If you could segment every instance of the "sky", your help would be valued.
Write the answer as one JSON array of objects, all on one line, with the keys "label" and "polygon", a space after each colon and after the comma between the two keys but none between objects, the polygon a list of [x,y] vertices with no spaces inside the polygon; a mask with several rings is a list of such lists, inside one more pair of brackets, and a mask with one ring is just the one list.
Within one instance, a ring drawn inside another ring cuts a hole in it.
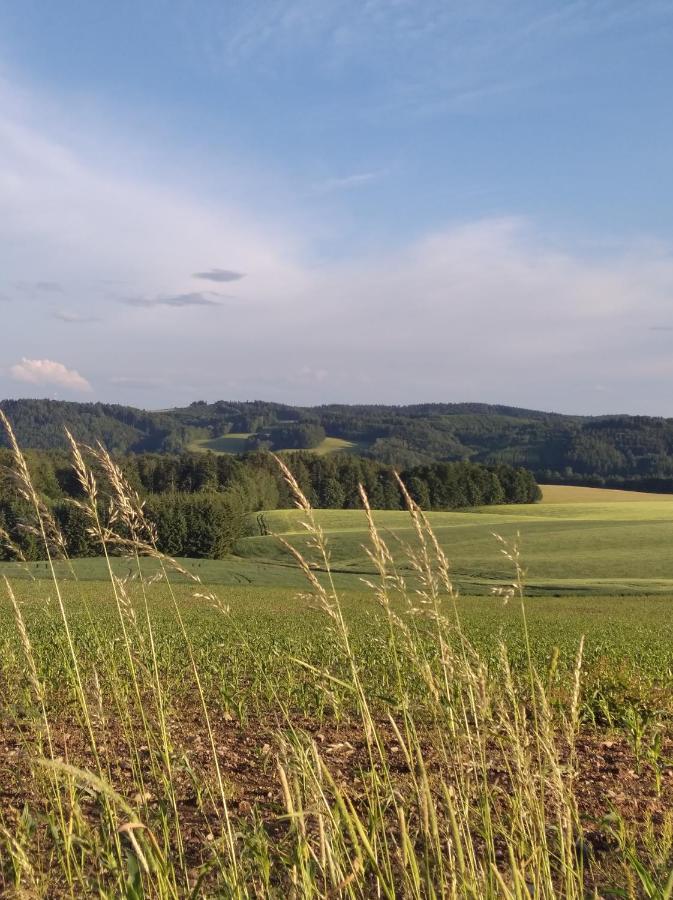
[{"label": "sky", "polygon": [[0,397],[48,397],[160,408],[202,400],[269,400],[301,404],[483,401],[575,413],[626,412],[673,417],[673,0],[507,0],[456,2],[449,0],[75,0],[0,0]]}]

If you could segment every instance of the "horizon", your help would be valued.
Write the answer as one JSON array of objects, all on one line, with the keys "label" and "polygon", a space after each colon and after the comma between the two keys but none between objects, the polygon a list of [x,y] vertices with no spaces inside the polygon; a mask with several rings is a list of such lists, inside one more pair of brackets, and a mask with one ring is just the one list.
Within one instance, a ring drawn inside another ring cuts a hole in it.
[{"label": "horizon", "polygon": [[286,0],[237,6],[205,1],[196,12],[186,0],[84,10],[72,0],[57,5],[0,1],[0,315],[0,394],[25,393],[158,409],[226,395],[293,397],[297,405],[457,402],[466,395],[493,398],[479,402],[580,415],[673,415],[669,386],[673,363],[673,182],[668,150],[673,142],[673,6],[656,0],[579,3],[531,2],[449,8],[439,0],[373,2]]},{"label": "horizon", "polygon": [[260,403],[287,407],[297,409],[315,409],[323,407],[361,407],[368,408],[383,407],[404,409],[420,406],[485,406],[495,408],[506,408],[545,415],[588,418],[623,417],[642,417],[656,419],[673,419],[673,415],[667,416],[660,414],[644,414],[622,410],[598,412],[589,414],[556,409],[538,408],[494,401],[470,400],[422,400],[406,403],[324,401],[319,403],[305,404],[282,400],[272,400],[259,397],[248,399],[217,398],[212,400],[194,399],[179,406],[135,406],[131,403],[122,403],[114,400],[80,399],[32,395],[21,397],[17,396],[0,398],[0,404],[30,401],[79,404],[84,405],[100,405],[127,406],[149,413],[171,412],[177,409],[184,409],[196,404],[214,405],[218,403],[233,404],[249,404]]}]

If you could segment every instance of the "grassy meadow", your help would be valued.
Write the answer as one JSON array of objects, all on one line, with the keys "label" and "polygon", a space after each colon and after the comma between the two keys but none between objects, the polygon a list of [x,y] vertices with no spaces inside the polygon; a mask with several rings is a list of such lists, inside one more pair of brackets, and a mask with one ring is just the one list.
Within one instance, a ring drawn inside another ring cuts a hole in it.
[{"label": "grassy meadow", "polygon": [[[232,432],[216,438],[199,439],[191,442],[187,449],[191,451],[209,451],[217,453],[234,454],[244,453],[249,450],[248,439],[256,435],[252,433],[236,433]],[[359,446],[355,443],[341,438],[327,436],[315,447],[310,451],[322,457],[337,452],[356,452]],[[290,448],[283,452],[293,452]]]},{"label": "grassy meadow", "polygon": [[0,891],[15,897],[537,897],[670,897],[673,893],[673,599],[673,497],[550,486],[541,504],[441,513],[311,510],[297,493],[298,509],[264,512],[228,560],[168,560],[150,549],[134,498],[112,494],[118,516],[136,541],[117,545],[110,534],[101,535],[110,558],[1,565],[0,616]]},{"label": "grassy meadow", "polygon": [[[452,579],[463,594],[487,594],[509,576],[508,561],[500,554],[494,532],[511,541],[518,539],[526,574],[526,589],[529,596],[585,595],[589,597],[663,595],[673,591],[673,498],[663,495],[552,485],[544,488],[544,499],[540,504],[492,507],[465,511],[428,513],[426,518],[450,562]],[[301,523],[306,517],[297,509],[264,511],[261,526],[257,517],[250,517],[249,535],[240,541],[233,555],[223,560],[179,560],[186,571],[212,585],[301,588],[304,578],[278,536],[304,551],[310,541]],[[363,510],[315,510],[315,519],[329,538],[331,571],[340,589],[352,592],[364,591],[362,578],[371,576],[375,569],[365,550],[369,540],[367,517]],[[373,521],[391,546],[401,573],[413,579],[413,570],[405,551],[418,549],[418,539],[407,511],[373,511]],[[105,560],[94,558],[55,563],[60,577],[106,582],[108,575]],[[45,561],[21,566],[0,563],[0,573],[11,573],[13,579],[50,577]],[[130,572],[127,559],[112,559],[113,571],[122,576]],[[143,560],[143,571],[150,575],[158,570],[157,560]],[[176,572],[172,577],[178,582],[189,579]]]}]

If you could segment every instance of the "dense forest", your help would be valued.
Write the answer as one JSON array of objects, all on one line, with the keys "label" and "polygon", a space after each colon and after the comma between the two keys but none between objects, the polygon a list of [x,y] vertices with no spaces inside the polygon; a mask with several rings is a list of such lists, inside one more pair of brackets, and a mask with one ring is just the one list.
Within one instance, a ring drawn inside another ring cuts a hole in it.
[{"label": "dense forest", "polygon": [[529,468],[539,481],[617,486],[673,492],[673,419],[622,415],[591,417],[561,415],[510,407],[479,404],[421,404],[410,406],[353,406],[335,405],[307,408],[264,402],[196,402],[187,407],[155,412],[117,405],[72,403],[46,400],[8,400],[0,404],[14,424],[22,446],[37,449],[65,449],[64,426],[68,426],[77,439],[87,443],[99,441],[112,452],[123,454],[152,453],[175,454],[197,446],[203,448],[229,434],[242,435],[242,451],[295,449],[304,450],[318,447],[326,436],[350,442],[352,451],[360,456],[405,470],[438,462],[475,462],[490,466],[505,464]]},{"label": "dense forest", "polygon": [[[131,491],[139,495],[149,520],[155,525],[158,549],[173,556],[219,558],[233,551],[237,541],[247,534],[265,533],[263,510],[293,507],[293,500],[275,458],[266,451],[256,451],[239,456],[198,452],[175,455],[146,453],[121,456],[115,458]],[[451,509],[502,503],[529,503],[539,499],[540,491],[530,471],[505,465],[489,467],[469,462],[431,463],[408,469],[400,474],[412,497],[426,509]],[[401,509],[404,503],[391,466],[347,454],[324,456],[299,451],[282,455],[312,505],[327,508],[360,508],[359,484],[363,485],[374,509]],[[99,555],[100,547],[90,534],[86,515],[77,503],[83,499],[82,488],[66,451],[27,451],[26,457],[36,488],[63,535],[69,556]],[[0,450],[0,529],[6,539],[0,542],[0,558],[41,558],[42,547],[30,525],[31,507],[17,494],[11,450]],[[105,478],[98,465],[93,464],[100,486],[100,518],[104,521],[108,511],[104,490]]]}]

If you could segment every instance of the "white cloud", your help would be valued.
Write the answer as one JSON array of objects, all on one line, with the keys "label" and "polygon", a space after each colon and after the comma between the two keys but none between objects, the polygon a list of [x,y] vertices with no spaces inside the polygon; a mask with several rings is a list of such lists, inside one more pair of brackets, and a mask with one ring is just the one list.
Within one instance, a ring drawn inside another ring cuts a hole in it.
[{"label": "white cloud", "polygon": [[23,358],[20,362],[11,366],[10,371],[11,376],[14,380],[36,385],[52,385],[79,392],[89,392],[93,389],[90,384],[78,371],[68,368],[62,364],[48,359],[33,359]]}]

